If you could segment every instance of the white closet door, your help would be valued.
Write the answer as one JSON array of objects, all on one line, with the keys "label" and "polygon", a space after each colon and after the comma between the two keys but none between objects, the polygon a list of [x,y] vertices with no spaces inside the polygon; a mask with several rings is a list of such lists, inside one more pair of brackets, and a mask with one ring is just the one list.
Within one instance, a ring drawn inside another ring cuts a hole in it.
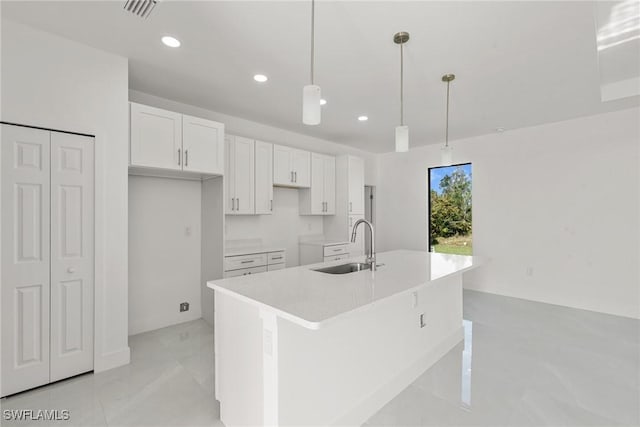
[{"label": "white closet door", "polygon": [[51,132],[51,293],[50,382],[93,370],[94,265],[94,138],[56,132]]},{"label": "white closet door", "polygon": [[3,124],[1,136],[2,179],[1,194],[2,265],[1,278],[2,306],[2,345],[1,386],[0,395],[4,396],[45,384],[49,382],[49,335],[50,255],[49,251],[50,239],[49,226],[50,210],[49,159],[50,133],[46,131]]}]

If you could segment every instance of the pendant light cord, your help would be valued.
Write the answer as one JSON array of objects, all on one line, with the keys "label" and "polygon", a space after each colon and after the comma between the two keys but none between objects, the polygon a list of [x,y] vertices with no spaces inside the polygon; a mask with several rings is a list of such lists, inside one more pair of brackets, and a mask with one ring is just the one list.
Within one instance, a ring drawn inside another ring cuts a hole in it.
[{"label": "pendant light cord", "polygon": [[403,78],[404,74],[403,69],[403,49],[404,43],[400,43],[400,54],[401,58],[400,71],[400,94],[401,108],[400,106],[401,118],[400,125],[404,127],[404,109],[403,82]]},{"label": "pendant light cord", "polygon": [[312,0],[311,3],[311,67],[310,72],[311,84],[314,85],[314,69],[315,37],[315,0]]},{"label": "pendant light cord", "polygon": [[445,147],[448,147],[449,125],[449,106],[450,86],[450,81],[447,81],[447,95],[446,112],[445,141]]}]

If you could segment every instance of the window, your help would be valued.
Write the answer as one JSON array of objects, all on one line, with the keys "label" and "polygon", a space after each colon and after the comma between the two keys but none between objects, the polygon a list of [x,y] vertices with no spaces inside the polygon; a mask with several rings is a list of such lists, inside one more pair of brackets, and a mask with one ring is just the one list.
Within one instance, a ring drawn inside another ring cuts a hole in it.
[{"label": "window", "polygon": [[472,255],[472,167],[471,163],[428,169],[429,208],[429,244],[431,252],[465,255]]}]

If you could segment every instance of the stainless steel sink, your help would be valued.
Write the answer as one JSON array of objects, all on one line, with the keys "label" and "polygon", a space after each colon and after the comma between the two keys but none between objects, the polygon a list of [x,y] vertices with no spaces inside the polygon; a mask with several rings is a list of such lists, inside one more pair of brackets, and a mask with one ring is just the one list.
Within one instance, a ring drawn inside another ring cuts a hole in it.
[{"label": "stainless steel sink", "polygon": [[317,269],[314,270],[316,271],[331,274],[345,274],[365,270],[371,269],[371,264],[365,263],[347,263],[349,264],[344,264],[328,267]]}]

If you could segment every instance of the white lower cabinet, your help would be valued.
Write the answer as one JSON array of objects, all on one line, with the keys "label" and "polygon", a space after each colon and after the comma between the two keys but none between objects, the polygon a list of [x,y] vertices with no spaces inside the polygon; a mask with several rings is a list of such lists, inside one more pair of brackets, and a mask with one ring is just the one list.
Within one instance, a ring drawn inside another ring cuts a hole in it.
[{"label": "white lower cabinet", "polygon": [[300,265],[305,265],[343,259],[351,257],[351,244],[348,242],[333,242],[312,241],[308,242],[300,242],[299,251]]},{"label": "white lower cabinet", "polygon": [[260,273],[268,271],[267,270],[267,266],[262,266],[260,267],[255,267],[242,269],[231,271],[225,272],[225,278],[229,278],[234,277],[247,275]]},{"label": "white lower cabinet", "polygon": [[94,354],[93,340],[94,272],[94,139],[87,136],[2,124],[1,131],[2,186],[1,190],[2,216],[0,224],[2,231],[0,292],[2,296],[1,319],[1,338],[0,393],[2,397],[92,370]]},{"label": "white lower cabinet", "polygon": [[285,268],[286,258],[285,251],[281,250],[260,251],[258,250],[249,250],[248,253],[234,253],[234,255],[227,255],[224,259],[224,278],[236,277],[244,275],[253,274],[282,269]]}]

